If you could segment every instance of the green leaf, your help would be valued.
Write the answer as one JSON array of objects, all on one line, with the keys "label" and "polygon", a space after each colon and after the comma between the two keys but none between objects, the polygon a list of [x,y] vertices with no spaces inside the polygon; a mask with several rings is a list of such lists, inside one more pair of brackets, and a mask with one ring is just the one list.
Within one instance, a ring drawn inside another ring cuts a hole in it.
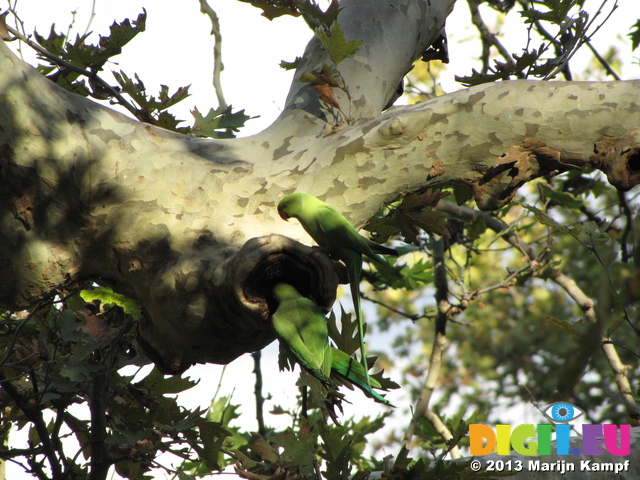
[{"label": "green leaf", "polygon": [[292,62],[288,62],[284,60],[282,60],[279,64],[282,69],[287,70],[292,70],[298,68],[299,64],[301,60],[301,57],[296,57],[296,59]]},{"label": "green leaf", "polygon": [[114,292],[111,288],[102,286],[89,290],[84,290],[80,292],[81,298],[86,302],[91,302],[95,300],[99,300],[104,304],[114,304],[120,306],[124,311],[124,312],[137,318],[141,315],[142,309],[138,303],[134,300],[121,294]]},{"label": "green leaf", "polygon": [[628,35],[630,37],[631,41],[632,51],[636,49],[640,44],[640,20],[638,20],[632,27],[632,29]]},{"label": "green leaf", "polygon": [[408,290],[412,290],[429,285],[433,284],[433,265],[429,260],[421,258],[410,266],[404,266],[400,272],[404,282],[404,287]]},{"label": "green leaf", "polygon": [[298,11],[296,2],[292,2],[291,0],[240,0],[241,2],[246,3],[263,10],[262,16],[263,16],[270,20],[285,15],[290,15],[296,17],[302,14]]},{"label": "green leaf", "polygon": [[548,198],[567,208],[575,211],[584,206],[585,202],[572,194],[568,192],[565,192],[551,188],[552,187],[546,184],[542,184],[543,194]]},{"label": "green leaf", "polygon": [[533,213],[537,220],[544,225],[560,230],[570,233],[569,228],[561,224],[555,220],[546,213],[534,206],[523,203],[522,206],[526,209]]},{"label": "green leaf", "polygon": [[231,435],[222,425],[216,422],[207,421],[201,418],[197,423],[200,437],[202,441],[201,445],[194,445],[195,450],[197,451],[200,458],[210,470],[222,470],[219,455],[225,438]]},{"label": "green leaf", "polygon": [[177,89],[175,93],[169,95],[169,88],[165,85],[161,85],[158,100],[153,96],[148,96],[146,92],[146,88],[144,84],[137,74],[134,73],[135,81],[122,72],[113,72],[114,76],[124,92],[128,94],[141,108],[149,114],[153,112],[165,110],[180,102],[189,96],[189,86],[181,87]]},{"label": "green leaf", "polygon": [[261,436],[256,433],[252,433],[253,441],[248,444],[248,448],[254,453],[258,455],[262,459],[267,461],[271,463],[277,463],[279,459],[277,449]]},{"label": "green leaf", "polygon": [[212,400],[207,415],[207,420],[219,423],[226,427],[234,420],[241,417],[238,411],[239,406],[231,404],[231,396],[224,396],[217,399]]},{"label": "green leaf", "polygon": [[271,441],[282,449],[283,466],[300,469],[303,474],[308,475],[313,474],[313,467],[316,456],[315,454],[317,438],[317,434],[309,434],[305,435],[303,429],[296,432],[290,428],[285,431],[270,437]]},{"label": "green leaf", "polygon": [[132,24],[129,19],[126,19],[121,23],[114,22],[110,28],[110,35],[106,37],[100,37],[99,44],[100,48],[110,57],[121,52],[122,47],[131,41],[138,34],[145,31],[146,25],[146,11],[143,7],[143,11]]},{"label": "green leaf", "polygon": [[316,20],[326,28],[330,27],[336,19],[339,12],[342,9],[339,5],[338,0],[331,0],[331,3],[328,8],[324,11],[318,6],[314,0],[306,0],[299,2],[297,8],[303,13]]},{"label": "green leaf", "polygon": [[547,324],[556,330],[560,331],[560,332],[572,335],[578,335],[578,333],[574,326],[568,321],[563,319],[559,319],[555,317],[547,317]]},{"label": "green leaf", "polygon": [[[338,329],[336,321],[336,317],[333,311],[330,314],[327,321],[328,330],[330,338],[335,342],[336,347],[349,355],[353,355],[360,347],[358,333],[358,323],[354,315],[345,312],[341,304],[341,328]],[[366,334],[366,322],[364,326]]]},{"label": "green leaf", "polygon": [[[34,36],[39,44],[51,52],[69,62],[82,68],[97,71],[101,70],[105,63],[115,56],[121,53],[123,47],[137,35],[145,30],[146,14],[144,10],[133,23],[127,18],[122,23],[113,22],[108,36],[99,36],[98,44],[94,45],[85,43],[91,32],[81,35],[77,35],[74,43],[68,42],[65,35],[56,33],[53,24],[47,39],[35,32]],[[52,63],[47,57],[40,56],[42,60]]]},{"label": "green leaf", "polygon": [[329,34],[320,29],[316,29],[316,34],[325,48],[332,62],[336,65],[355,54],[358,51],[362,40],[354,40],[347,42],[345,35],[338,22],[337,21],[332,24]]},{"label": "green leaf", "polygon": [[370,232],[372,240],[379,243],[384,243],[399,230],[396,224],[395,224],[391,215],[386,215],[388,216],[372,218],[364,228],[365,230]]},{"label": "green leaf", "polygon": [[154,368],[138,385],[147,391],[149,396],[154,397],[162,396],[165,394],[175,394],[190,389],[198,383],[187,378],[183,378],[177,375],[165,377],[155,366]]},{"label": "green leaf", "polygon": [[476,215],[467,227],[467,235],[471,240],[475,240],[479,238],[487,229],[485,218],[481,215]]},{"label": "green leaf", "polygon": [[453,189],[454,195],[457,205],[462,205],[473,197],[473,191],[469,185],[461,182],[457,182],[452,185]]},{"label": "green leaf", "polygon": [[80,329],[82,324],[71,310],[64,310],[61,314],[61,325],[60,332],[64,341],[69,342],[90,341],[91,337]]},{"label": "green leaf", "polygon": [[231,106],[224,110],[220,108],[216,109],[210,109],[208,113],[204,116],[198,111],[197,107],[191,112],[195,120],[190,132],[198,136],[216,138],[230,138],[235,137],[233,132],[237,132],[245,123],[248,120],[256,117],[250,117],[244,114],[244,109],[238,112],[232,113]]}]

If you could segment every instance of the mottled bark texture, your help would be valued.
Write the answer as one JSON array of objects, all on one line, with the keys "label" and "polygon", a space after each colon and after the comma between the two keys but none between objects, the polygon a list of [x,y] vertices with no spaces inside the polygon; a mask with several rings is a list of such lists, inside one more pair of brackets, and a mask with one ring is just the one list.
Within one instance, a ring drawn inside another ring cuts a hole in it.
[{"label": "mottled bark texture", "polygon": [[[289,192],[304,191],[318,196],[339,208],[359,227],[384,204],[417,189],[454,182],[468,184],[480,208],[491,209],[507,204],[519,186],[538,176],[578,168],[598,168],[606,172],[611,183],[626,190],[638,183],[640,170],[639,138],[640,82],[581,83],[516,81],[472,88],[416,105],[381,112],[413,60],[437,38],[453,2],[345,0],[339,20],[349,40],[362,39],[358,54],[339,65],[352,98],[336,93],[350,124],[321,102],[309,85],[294,82],[283,113],[272,126],[254,137],[222,141],[186,137],[143,124],[58,88],[15,57],[4,45],[0,45],[0,305],[13,309],[31,306],[42,296],[82,279],[100,278],[137,299],[147,312],[140,326],[141,344],[164,371],[179,372],[196,362],[224,363],[268,344],[274,337],[269,321],[271,284],[283,278],[329,309],[342,271],[318,249],[303,246],[313,244],[297,222],[283,222],[276,213],[277,200]],[[311,40],[297,76],[328,61],[317,40]]]}]

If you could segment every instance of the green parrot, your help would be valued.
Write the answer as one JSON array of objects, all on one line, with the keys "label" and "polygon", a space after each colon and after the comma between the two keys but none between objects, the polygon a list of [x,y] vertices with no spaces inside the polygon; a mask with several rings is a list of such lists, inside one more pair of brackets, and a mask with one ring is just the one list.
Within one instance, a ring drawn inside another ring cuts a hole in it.
[{"label": "green parrot", "polygon": [[280,217],[286,221],[291,217],[297,218],[307,232],[330,256],[340,259],[345,263],[349,277],[351,292],[358,325],[362,364],[366,373],[367,386],[371,386],[368,373],[367,359],[364,344],[364,323],[362,314],[359,287],[362,268],[362,256],[364,255],[379,263],[385,262],[377,253],[399,256],[398,252],[392,249],[375,243],[361,236],[343,215],[322,201],[308,194],[302,193],[293,193],[282,198],[277,207]]},{"label": "green parrot", "polygon": [[331,376],[336,375],[359,387],[366,395],[383,404],[390,405],[388,401],[382,396],[371,388],[382,388],[380,383],[375,379],[371,379],[371,386],[367,384],[366,380],[368,376],[362,365],[345,353],[330,346],[328,339],[328,331],[326,318],[319,307],[311,300],[301,295],[293,286],[283,283],[277,283],[272,291],[279,304],[272,318],[273,325],[281,344],[290,357],[323,383],[326,387],[336,389],[336,385]]}]

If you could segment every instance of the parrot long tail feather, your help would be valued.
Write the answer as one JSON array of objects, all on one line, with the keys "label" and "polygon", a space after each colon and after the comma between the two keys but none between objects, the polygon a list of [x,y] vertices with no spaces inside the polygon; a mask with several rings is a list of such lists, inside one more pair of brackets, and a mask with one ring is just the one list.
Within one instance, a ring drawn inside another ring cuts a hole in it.
[{"label": "parrot long tail feather", "polygon": [[[333,355],[332,368],[332,372],[338,375],[347,381],[361,389],[365,394],[380,403],[387,405],[392,406],[384,397],[372,389],[375,388],[382,388],[381,384],[374,378],[370,378],[365,370],[359,362],[342,351],[332,348]],[[369,377],[371,385],[367,385],[367,380]]]},{"label": "parrot long tail feather", "polygon": [[350,284],[350,289],[355,312],[358,324],[358,331],[361,354],[361,362],[365,372],[366,378],[366,385],[371,389],[371,384],[368,372],[367,358],[364,339],[364,321],[362,313],[359,286],[362,268],[362,256],[359,254],[354,254],[350,261],[346,262],[347,266]]}]

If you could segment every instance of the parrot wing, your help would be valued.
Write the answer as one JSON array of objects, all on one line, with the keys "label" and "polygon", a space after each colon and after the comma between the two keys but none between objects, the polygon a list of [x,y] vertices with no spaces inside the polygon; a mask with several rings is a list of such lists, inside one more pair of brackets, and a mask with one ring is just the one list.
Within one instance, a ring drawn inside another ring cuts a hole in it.
[{"label": "parrot wing", "polygon": [[280,302],[277,310],[272,316],[272,322],[280,340],[298,363],[324,383],[328,385],[333,385],[329,378],[331,362],[331,352],[328,341],[328,333],[326,318],[318,306],[310,300],[302,296],[291,286],[286,286],[295,293],[285,297],[276,295]]},{"label": "parrot wing", "polygon": [[331,251],[341,248],[348,248],[370,257],[377,257],[372,251],[365,238],[360,235],[353,226],[342,214],[331,207],[326,205],[317,209],[316,215],[318,227],[322,234],[325,245],[318,242],[320,246],[325,246]]}]

